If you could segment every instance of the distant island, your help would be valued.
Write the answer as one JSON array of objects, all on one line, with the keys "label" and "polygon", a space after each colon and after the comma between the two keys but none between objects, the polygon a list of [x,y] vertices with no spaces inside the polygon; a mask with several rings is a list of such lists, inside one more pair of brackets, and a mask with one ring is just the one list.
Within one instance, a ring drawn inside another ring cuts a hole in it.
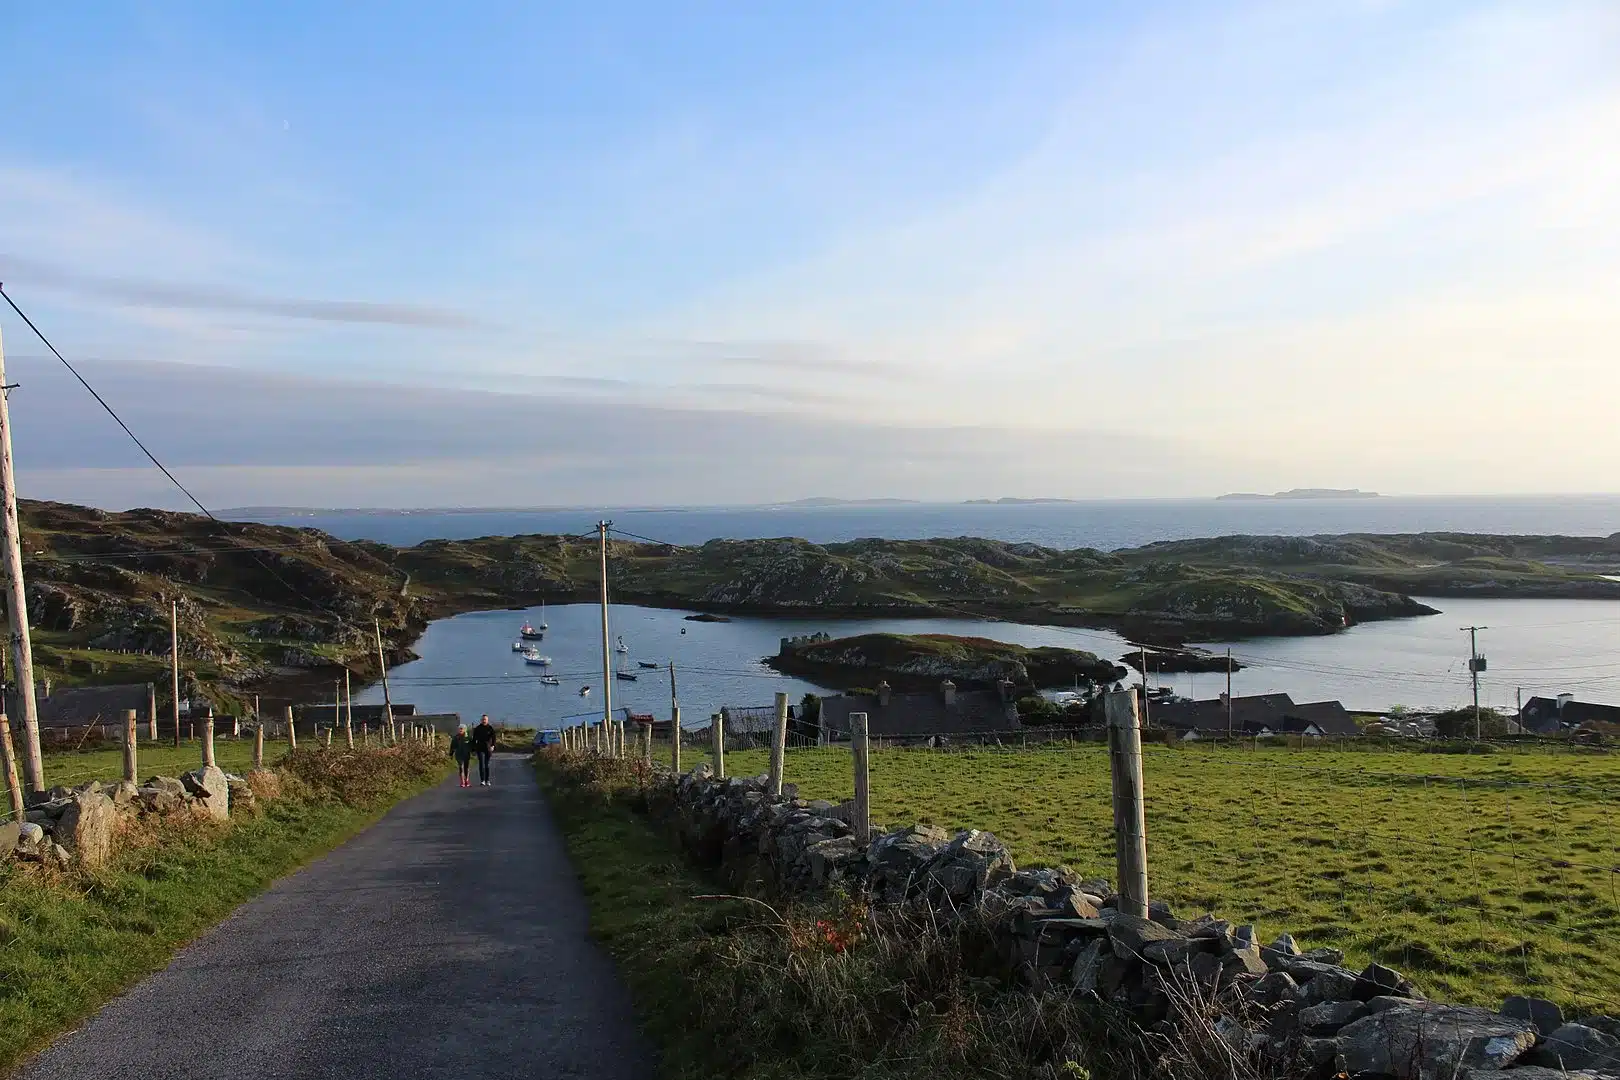
[{"label": "distant island", "polygon": [[1002,497],[995,499],[982,498],[964,500],[964,505],[1025,505],[1048,504],[1062,504],[1075,502],[1076,500],[1061,498],[1028,498]]},{"label": "distant island", "polygon": [[1270,494],[1244,492],[1223,494],[1217,497],[1217,501],[1228,500],[1299,500],[1322,499],[1367,499],[1384,497],[1377,493],[1354,488],[1347,489],[1325,488],[1297,488]]},{"label": "distant island", "polygon": [[782,503],[770,504],[780,506],[803,507],[870,506],[917,505],[921,500],[897,498],[844,499],[829,497],[810,497]]}]

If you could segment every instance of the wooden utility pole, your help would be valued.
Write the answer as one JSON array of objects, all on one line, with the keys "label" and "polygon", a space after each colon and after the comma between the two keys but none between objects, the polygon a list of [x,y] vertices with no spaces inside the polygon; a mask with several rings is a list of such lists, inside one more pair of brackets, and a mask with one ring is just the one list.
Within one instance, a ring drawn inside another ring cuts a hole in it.
[{"label": "wooden utility pole", "polygon": [[1141,704],[1142,726],[1147,727],[1148,707],[1148,691],[1149,687],[1148,678],[1147,651],[1144,644],[1141,650],[1141,663],[1142,691]]},{"label": "wooden utility pole", "polygon": [[344,721],[346,744],[347,749],[354,750],[354,737],[352,721],[352,700],[350,672],[345,665],[343,683],[344,711]]},{"label": "wooden utility pole", "polygon": [[1232,739],[1234,731],[1232,693],[1232,658],[1230,646],[1226,651],[1227,668],[1226,673],[1226,708],[1228,727],[1228,739]]},{"label": "wooden utility pole", "polygon": [[769,790],[772,795],[781,796],[783,788],[788,717],[788,695],[784,692],[776,692],[775,697],[775,719],[769,769]]},{"label": "wooden utility pole", "polygon": [[380,630],[380,620],[374,618],[374,625],[381,678],[384,694],[385,716],[386,727],[389,739],[396,739],[395,726],[388,680],[386,662]]},{"label": "wooden utility pole", "polygon": [[1522,686],[1516,689],[1516,709],[1515,724],[1518,734],[1524,734],[1523,715]]},{"label": "wooden utility pole", "polygon": [[178,748],[180,744],[180,710],[178,654],[177,601],[171,600],[171,669],[172,715],[174,726],[174,747]]},{"label": "wooden utility pole", "polygon": [[20,822],[24,819],[25,811],[24,794],[19,782],[15,750],[8,718],[4,712],[0,710],[0,759],[4,769],[13,820]]},{"label": "wooden utility pole", "polygon": [[138,735],[138,714],[136,710],[127,710],[125,715],[123,749],[123,780],[132,784],[137,783],[138,771],[137,753]]},{"label": "wooden utility pole", "polygon": [[852,762],[854,773],[853,819],[850,823],[853,829],[856,843],[864,847],[870,843],[871,825],[869,763],[869,737],[868,714],[864,712],[854,712],[850,714]]},{"label": "wooden utility pole", "polygon": [[1117,874],[1119,881],[1118,912],[1140,918],[1148,917],[1146,833],[1140,731],[1135,695],[1130,693],[1110,693],[1105,698],[1112,785]]},{"label": "wooden utility pole", "polygon": [[680,712],[676,692],[676,677],[675,666],[672,660],[669,665],[671,700],[672,773],[678,776],[681,771],[681,735]]},{"label": "wooden utility pole", "polygon": [[715,775],[720,779],[725,779],[725,735],[723,713],[717,712],[712,714],[711,721],[711,733],[712,753],[714,760]]},{"label": "wooden utility pole", "polygon": [[7,609],[18,702],[22,713],[24,741],[24,775],[30,791],[44,791],[44,784],[36,696],[21,549],[20,526],[17,508],[8,402],[10,387],[5,385],[3,345],[0,345],[0,503],[4,504],[0,516],[0,544],[3,548],[7,581]]},{"label": "wooden utility pole", "polygon": [[614,676],[611,667],[609,616],[609,597],[607,555],[608,531],[613,522],[601,519],[598,524],[600,556],[601,649],[603,681],[603,711],[604,725],[612,724],[612,692]]},{"label": "wooden utility pole", "polygon": [[1482,737],[1482,725],[1479,701],[1479,674],[1485,667],[1485,659],[1479,655],[1477,645],[1477,632],[1489,628],[1480,626],[1471,626],[1460,628],[1470,634],[1470,651],[1469,668],[1471,676],[1475,725],[1475,740],[1480,741]]}]

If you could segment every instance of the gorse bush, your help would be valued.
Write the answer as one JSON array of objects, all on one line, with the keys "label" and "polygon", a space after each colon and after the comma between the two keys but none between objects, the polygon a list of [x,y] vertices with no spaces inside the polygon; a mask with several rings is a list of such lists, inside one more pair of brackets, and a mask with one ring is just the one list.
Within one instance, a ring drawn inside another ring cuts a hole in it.
[{"label": "gorse bush", "polygon": [[421,742],[407,741],[391,747],[358,749],[314,748],[291,751],[276,766],[305,790],[299,793],[313,799],[329,799],[350,807],[365,809],[375,806],[405,785],[421,783],[449,770],[449,760],[444,746],[433,747]]}]

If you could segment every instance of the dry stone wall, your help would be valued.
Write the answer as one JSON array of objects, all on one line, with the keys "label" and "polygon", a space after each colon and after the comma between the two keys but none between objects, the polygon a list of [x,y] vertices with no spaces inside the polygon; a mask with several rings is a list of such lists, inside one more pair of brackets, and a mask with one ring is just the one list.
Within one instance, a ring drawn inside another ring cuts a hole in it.
[{"label": "dry stone wall", "polygon": [[1109,880],[1060,869],[1018,869],[1006,847],[989,832],[915,825],[875,835],[868,846],[856,842],[845,805],[799,799],[791,784],[780,797],[769,793],[766,777],[719,779],[704,765],[671,782],[672,813],[681,842],[695,857],[739,885],[792,895],[840,885],[868,895],[875,904],[915,908],[937,921],[982,917],[991,928],[1010,968],[1033,991],[1082,993],[1126,1010],[1145,1027],[1175,1024],[1195,1000],[1220,1012],[1216,1028],[1235,1050],[1301,1076],[1399,1077],[1408,1080],[1620,1080],[1620,1020],[1604,1014],[1567,1019],[1555,1003],[1531,997],[1510,997],[1498,1010],[1431,1002],[1402,973],[1376,963],[1350,969],[1337,949],[1302,950],[1288,933],[1262,944],[1250,925],[1237,925],[1207,913],[1185,919],[1155,901],[1146,920],[1123,914]]}]

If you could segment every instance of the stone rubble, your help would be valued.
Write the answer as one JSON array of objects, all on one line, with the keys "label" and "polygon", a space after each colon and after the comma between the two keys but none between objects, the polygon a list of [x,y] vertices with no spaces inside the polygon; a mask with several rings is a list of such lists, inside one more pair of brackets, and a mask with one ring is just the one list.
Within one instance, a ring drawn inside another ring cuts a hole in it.
[{"label": "stone rubble", "polygon": [[789,894],[837,886],[866,893],[875,904],[910,907],[945,921],[972,913],[988,919],[1011,967],[1027,987],[1085,993],[1127,1010],[1146,1028],[1173,1022],[1188,1001],[1217,1002],[1226,1012],[1215,1026],[1232,1047],[1322,1080],[1339,1075],[1393,1077],[1403,1080],[1550,1080],[1554,1074],[1579,1080],[1620,1080],[1620,1021],[1602,1015],[1566,1022],[1556,1004],[1520,995],[1507,999],[1501,1011],[1428,1002],[1400,972],[1375,962],[1360,970],[1344,967],[1342,951],[1329,948],[1303,950],[1288,933],[1262,945],[1251,926],[1234,924],[1207,914],[1184,920],[1156,901],[1145,920],[1120,912],[1110,881],[1060,868],[1018,869],[1006,847],[989,832],[914,825],[883,832],[862,849],[847,821],[849,805],[799,799],[791,784],[780,798],[769,794],[766,777],[716,779],[706,763],[672,783],[673,813],[680,841],[697,859],[737,883]]}]

